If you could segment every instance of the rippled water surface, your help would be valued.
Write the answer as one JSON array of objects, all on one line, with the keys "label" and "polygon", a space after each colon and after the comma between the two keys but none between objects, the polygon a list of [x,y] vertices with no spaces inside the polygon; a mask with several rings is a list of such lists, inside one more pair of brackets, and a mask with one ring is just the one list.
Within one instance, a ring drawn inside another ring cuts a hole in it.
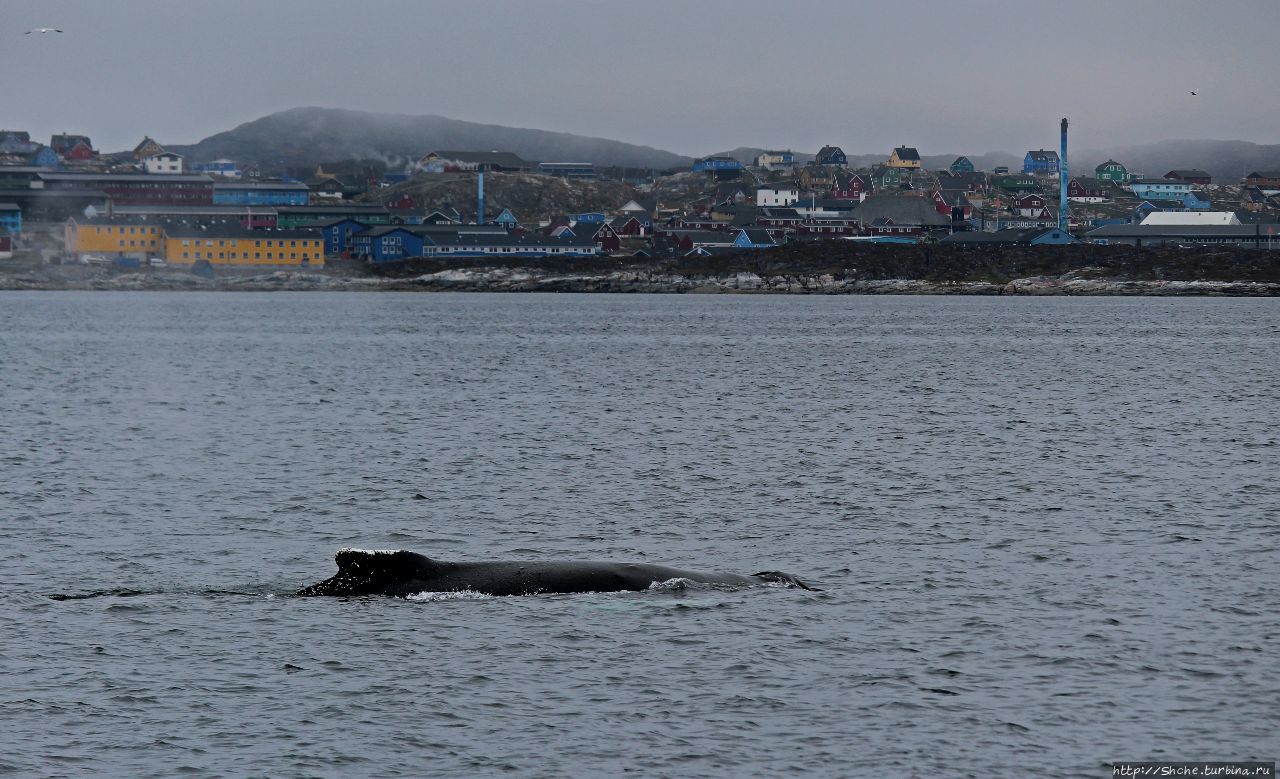
[{"label": "rippled water surface", "polygon": [[[1280,594],[1280,301],[1232,299],[1020,299],[547,296],[343,294],[0,293],[0,770],[26,775],[363,776],[1107,776],[1114,759],[1275,759],[1280,752]],[[781,569],[820,586],[822,593],[775,587],[500,598],[298,599],[281,596],[334,573],[333,552],[347,546],[407,548],[445,559],[618,559],[742,573]]]}]

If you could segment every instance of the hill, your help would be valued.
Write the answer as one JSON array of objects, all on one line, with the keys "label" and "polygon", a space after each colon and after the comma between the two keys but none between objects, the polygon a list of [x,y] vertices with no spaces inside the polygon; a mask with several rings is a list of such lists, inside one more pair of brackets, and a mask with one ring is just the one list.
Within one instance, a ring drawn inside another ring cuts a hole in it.
[{"label": "hill", "polygon": [[610,140],[549,131],[466,122],[433,115],[386,114],[340,109],[305,107],[278,112],[241,125],[191,145],[170,145],[165,148],[185,155],[191,162],[202,162],[224,157],[274,170],[280,167],[310,167],[325,161],[353,159],[376,159],[395,167],[417,160],[431,150],[509,150],[530,161],[583,161],[608,166],[647,167],[660,169],[689,166],[691,158],[662,150]]}]

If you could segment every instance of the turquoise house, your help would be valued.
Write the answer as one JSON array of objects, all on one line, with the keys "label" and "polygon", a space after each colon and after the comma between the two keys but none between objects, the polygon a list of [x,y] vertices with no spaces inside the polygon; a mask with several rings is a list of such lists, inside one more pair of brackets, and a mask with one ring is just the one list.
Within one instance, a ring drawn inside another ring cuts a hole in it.
[{"label": "turquoise house", "polygon": [[0,234],[18,235],[21,233],[22,219],[22,213],[20,208],[17,204],[11,203],[0,203]]},{"label": "turquoise house", "polygon": [[1195,185],[1190,182],[1164,179],[1137,179],[1130,182],[1130,189],[1137,198],[1148,200],[1183,200]]}]

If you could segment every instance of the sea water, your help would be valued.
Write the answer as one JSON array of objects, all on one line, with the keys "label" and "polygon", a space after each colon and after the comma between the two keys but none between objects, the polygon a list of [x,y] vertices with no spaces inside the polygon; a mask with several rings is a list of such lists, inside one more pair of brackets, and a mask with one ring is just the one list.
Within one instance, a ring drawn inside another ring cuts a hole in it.
[{"label": "sea water", "polygon": [[[1273,760],[1280,751],[1280,593],[1280,302],[1264,299],[796,297],[0,292],[0,771],[21,775],[190,776],[1110,776],[1110,760]],[[333,552],[344,546],[409,549],[442,559],[621,560],[739,573],[781,569],[823,589],[658,587],[648,592],[522,597],[290,598],[288,592],[333,575]]]}]

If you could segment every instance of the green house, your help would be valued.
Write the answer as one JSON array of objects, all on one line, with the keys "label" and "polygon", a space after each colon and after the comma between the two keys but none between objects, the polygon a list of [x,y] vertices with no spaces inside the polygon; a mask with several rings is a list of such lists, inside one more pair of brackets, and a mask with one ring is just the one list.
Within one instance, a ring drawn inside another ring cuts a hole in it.
[{"label": "green house", "polygon": [[874,189],[888,189],[900,187],[904,179],[901,169],[881,165],[877,165],[872,168],[870,172]]},{"label": "green house", "polygon": [[1095,177],[1102,181],[1109,181],[1118,184],[1124,184],[1128,183],[1131,177],[1126,168],[1122,164],[1112,159],[1110,159],[1095,168]]},{"label": "green house", "polygon": [[1040,183],[1033,174],[1011,174],[992,177],[992,184],[996,187],[1011,192],[1038,192],[1041,188]]}]

